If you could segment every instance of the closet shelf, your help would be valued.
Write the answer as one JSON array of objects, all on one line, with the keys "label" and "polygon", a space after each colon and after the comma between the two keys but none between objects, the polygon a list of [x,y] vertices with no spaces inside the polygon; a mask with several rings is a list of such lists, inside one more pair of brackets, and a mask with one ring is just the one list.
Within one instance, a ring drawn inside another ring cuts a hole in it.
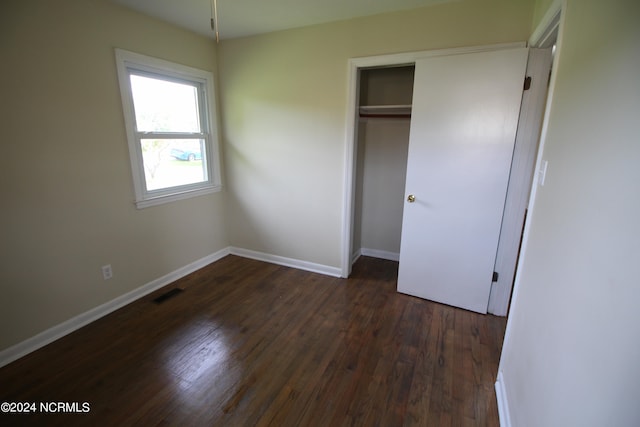
[{"label": "closet shelf", "polygon": [[374,105],[360,106],[359,111],[360,117],[382,117],[405,118],[410,118],[412,106],[410,105]]}]

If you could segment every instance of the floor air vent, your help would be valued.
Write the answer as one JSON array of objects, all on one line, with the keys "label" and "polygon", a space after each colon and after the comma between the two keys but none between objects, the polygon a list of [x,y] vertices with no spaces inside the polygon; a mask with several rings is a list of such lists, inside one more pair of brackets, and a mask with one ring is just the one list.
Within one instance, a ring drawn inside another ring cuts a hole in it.
[{"label": "floor air vent", "polygon": [[178,288],[174,288],[162,294],[153,300],[155,303],[160,304],[173,297],[183,292],[183,289]]}]

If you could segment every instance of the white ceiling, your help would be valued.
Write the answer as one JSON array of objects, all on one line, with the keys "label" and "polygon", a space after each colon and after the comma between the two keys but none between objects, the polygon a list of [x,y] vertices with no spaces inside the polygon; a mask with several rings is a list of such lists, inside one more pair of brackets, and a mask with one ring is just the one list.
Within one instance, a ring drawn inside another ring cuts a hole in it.
[{"label": "white ceiling", "polygon": [[[219,33],[222,39],[233,38],[329,22],[395,11],[412,9],[455,0],[217,0]],[[112,0],[143,13],[191,30],[211,38],[215,37],[210,25],[212,0]]]}]

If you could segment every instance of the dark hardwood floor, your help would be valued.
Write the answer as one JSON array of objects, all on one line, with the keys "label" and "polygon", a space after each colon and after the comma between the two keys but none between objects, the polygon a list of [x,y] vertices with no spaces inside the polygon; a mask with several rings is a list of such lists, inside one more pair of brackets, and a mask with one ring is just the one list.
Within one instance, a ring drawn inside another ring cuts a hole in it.
[{"label": "dark hardwood floor", "polygon": [[[362,257],[355,265],[351,279],[338,279],[261,262],[228,256],[59,340],[1,369],[0,374],[0,402],[76,402],[89,404],[90,412],[67,414],[0,414],[0,425],[219,426],[356,426],[498,426],[494,384],[506,320],[489,315],[485,316],[396,293],[397,263]],[[152,300],[176,285],[184,291],[158,305]]]}]

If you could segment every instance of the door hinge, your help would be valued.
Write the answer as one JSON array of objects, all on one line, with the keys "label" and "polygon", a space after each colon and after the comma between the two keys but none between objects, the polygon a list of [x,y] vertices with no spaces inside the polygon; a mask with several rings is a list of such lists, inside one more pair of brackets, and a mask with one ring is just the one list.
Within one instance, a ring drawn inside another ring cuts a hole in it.
[{"label": "door hinge", "polygon": [[526,76],[528,77],[525,77],[523,90],[525,91],[529,90],[531,86],[532,79],[530,76]]},{"label": "door hinge", "polygon": [[497,271],[496,273],[494,270],[492,277],[492,283],[495,282],[499,281],[498,280],[499,275]]}]

